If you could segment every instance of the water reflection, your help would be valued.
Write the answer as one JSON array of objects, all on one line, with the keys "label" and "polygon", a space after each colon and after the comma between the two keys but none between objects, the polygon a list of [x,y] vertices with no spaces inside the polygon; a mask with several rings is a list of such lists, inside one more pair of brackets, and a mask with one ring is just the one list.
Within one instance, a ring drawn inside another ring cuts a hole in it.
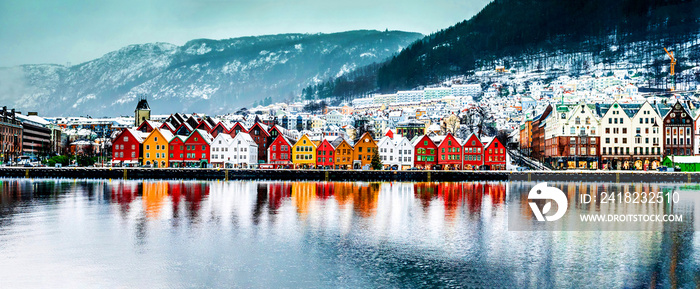
[{"label": "water reflection", "polygon": [[[587,287],[695,287],[700,281],[700,239],[694,231],[669,232],[508,232],[507,215],[511,212],[529,221],[532,217],[523,194],[532,185],[527,183],[482,182],[443,183],[260,182],[131,181],[71,181],[45,180],[35,181],[7,179],[0,182],[0,280],[9,280],[9,287],[49,287],[53,284],[74,284],[67,287],[111,287],[115,284],[127,287],[327,287],[425,287],[444,286],[469,287]],[[674,208],[648,207],[645,212],[681,211],[696,214],[700,207],[700,187],[674,184],[598,184],[573,182],[556,184],[571,198],[584,194],[598,195],[605,191],[653,191],[676,190],[683,192],[683,204]],[[625,206],[609,208],[571,203],[572,208],[579,211],[628,210]]]}]

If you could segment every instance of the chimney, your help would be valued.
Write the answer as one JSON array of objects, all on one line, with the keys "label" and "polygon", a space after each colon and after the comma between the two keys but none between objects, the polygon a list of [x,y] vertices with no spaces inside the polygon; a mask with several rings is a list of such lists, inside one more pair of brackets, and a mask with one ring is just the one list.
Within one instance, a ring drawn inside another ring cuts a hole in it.
[{"label": "chimney", "polygon": [[7,107],[5,106],[4,105],[2,109],[2,113],[3,121],[6,122],[7,122]]},{"label": "chimney", "polygon": [[28,114],[26,115],[31,116],[38,116],[38,112],[28,112]]},{"label": "chimney", "polygon": [[16,120],[16,116],[15,115],[16,113],[14,108],[11,110],[12,118],[13,121]]}]

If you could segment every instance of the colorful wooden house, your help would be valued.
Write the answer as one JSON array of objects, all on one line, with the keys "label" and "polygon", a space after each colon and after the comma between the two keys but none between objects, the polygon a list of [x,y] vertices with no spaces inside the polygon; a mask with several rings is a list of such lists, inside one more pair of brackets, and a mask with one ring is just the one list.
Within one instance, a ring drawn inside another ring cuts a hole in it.
[{"label": "colorful wooden house", "polygon": [[170,140],[169,144],[168,157],[169,167],[183,167],[185,158],[185,141],[187,137],[179,135],[174,135],[172,139]]},{"label": "colorful wooden house", "polygon": [[258,163],[258,146],[250,136],[249,134],[245,133],[239,133],[233,138],[231,147],[232,149],[232,162],[235,168],[257,168]]},{"label": "colorful wooden house", "polygon": [[172,139],[173,135],[169,130],[165,129],[156,128],[143,140],[143,164],[150,167],[163,168],[169,166],[168,154],[169,152],[169,143]]},{"label": "colorful wooden house", "polygon": [[184,122],[175,130],[175,134],[178,135],[184,136],[188,136],[192,133],[193,129],[193,128],[189,123],[185,122]]},{"label": "colorful wooden house", "polygon": [[248,131],[248,133],[258,146],[258,157],[259,163],[264,163],[267,159],[267,154],[269,146],[273,140],[270,136],[268,132],[268,127],[262,123],[256,122]]},{"label": "colorful wooden house", "polygon": [[334,166],[335,164],[335,169],[348,169],[352,167],[353,153],[353,146],[349,144],[346,140],[341,138],[338,138],[331,143],[335,149],[334,155],[335,159]]},{"label": "colorful wooden house", "polygon": [[218,135],[222,133],[226,133],[227,134],[230,130],[223,122],[219,122],[211,129],[210,133],[214,138],[218,136]]},{"label": "colorful wooden house", "polygon": [[151,133],[154,129],[158,128],[163,125],[150,120],[146,120],[142,122],[137,129],[139,131],[143,133]]},{"label": "colorful wooden house", "polygon": [[241,132],[248,133],[248,131],[244,125],[240,122],[236,122],[233,126],[228,132],[232,137],[235,137],[235,135]]},{"label": "colorful wooden house", "polygon": [[461,169],[462,165],[462,160],[461,155],[462,145],[460,140],[456,138],[449,132],[447,135],[443,137],[438,145],[438,163],[442,168],[444,170],[457,169]]},{"label": "colorful wooden house", "polygon": [[366,166],[371,164],[372,159],[375,154],[378,154],[378,147],[376,142],[373,138],[369,132],[365,132],[360,138],[353,148],[353,162],[352,164],[354,169],[360,169]]},{"label": "colorful wooden house", "polygon": [[120,134],[116,137],[112,143],[112,151],[113,161],[124,165],[125,166],[137,166],[142,155],[143,134],[135,129],[123,129]]},{"label": "colorful wooden house", "polygon": [[437,163],[437,147],[433,141],[426,135],[421,136],[416,136],[413,141],[414,153],[414,162],[415,166],[424,169],[432,169]]},{"label": "colorful wooden house", "polygon": [[210,148],[210,156],[212,167],[217,168],[229,168],[233,167],[232,162],[232,146],[233,138],[226,133],[220,133],[212,140]]},{"label": "colorful wooden house", "polygon": [[478,136],[472,133],[465,141],[462,146],[463,148],[463,169],[468,170],[478,170],[483,164],[483,145]]},{"label": "colorful wooden house", "polygon": [[288,138],[283,135],[279,135],[272,143],[269,148],[268,157],[267,163],[274,169],[285,168],[291,168],[293,164],[292,163],[292,150],[294,143],[291,139]]},{"label": "colorful wooden house", "polygon": [[328,140],[324,138],[320,143],[317,148],[316,153],[316,164],[317,168],[334,168],[334,155],[335,149]]},{"label": "colorful wooden house", "polygon": [[210,162],[210,146],[213,139],[209,133],[203,130],[194,130],[184,142],[185,148],[185,152],[184,165],[190,167],[207,167]]},{"label": "colorful wooden house", "polygon": [[496,138],[494,138],[486,144],[484,150],[484,165],[487,169],[494,170],[506,170],[506,150],[502,143]]},{"label": "colorful wooden house", "polygon": [[295,143],[292,149],[292,161],[295,167],[300,168],[311,168],[315,167],[316,163],[316,149],[317,147],[315,143],[309,139],[309,137],[305,134]]},{"label": "colorful wooden house", "polygon": [[216,126],[216,125],[210,117],[205,117],[201,119],[195,129],[200,129],[208,132],[211,134],[212,129]]}]

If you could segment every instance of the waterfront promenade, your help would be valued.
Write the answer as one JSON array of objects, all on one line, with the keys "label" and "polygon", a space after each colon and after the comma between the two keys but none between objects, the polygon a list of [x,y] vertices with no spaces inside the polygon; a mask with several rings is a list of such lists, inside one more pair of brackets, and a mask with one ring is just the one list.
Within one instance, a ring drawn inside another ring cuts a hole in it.
[{"label": "waterfront promenade", "polygon": [[417,170],[399,171],[326,170],[298,170],[286,169],[282,170],[254,169],[222,169],[152,168],[40,168],[2,167],[0,171],[0,177],[13,178],[59,178],[82,179],[175,179],[198,180],[283,180],[336,181],[412,181],[419,182],[490,181],[563,181],[618,182],[678,182],[689,183],[700,182],[700,173],[690,172],[652,172],[630,171],[525,171],[521,172],[511,171],[426,171]]}]

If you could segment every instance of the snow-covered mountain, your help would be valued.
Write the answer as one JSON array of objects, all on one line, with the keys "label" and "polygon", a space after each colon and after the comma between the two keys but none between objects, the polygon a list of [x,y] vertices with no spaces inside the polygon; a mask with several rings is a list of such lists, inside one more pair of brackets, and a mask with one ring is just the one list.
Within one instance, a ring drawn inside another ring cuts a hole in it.
[{"label": "snow-covered mountain", "polygon": [[38,111],[43,115],[123,115],[132,113],[138,96],[146,95],[155,114],[165,114],[177,111],[215,113],[226,112],[268,97],[278,101],[298,94],[302,88],[329,78],[339,76],[358,67],[381,61],[399,52],[410,43],[420,38],[422,34],[396,31],[350,31],[331,34],[289,34],[216,40],[203,39],[193,40],[181,46],[165,43],[153,43],[128,46],[91,61],[72,66],[49,64],[20,66],[0,69],[0,101],[5,105],[24,111]]}]

